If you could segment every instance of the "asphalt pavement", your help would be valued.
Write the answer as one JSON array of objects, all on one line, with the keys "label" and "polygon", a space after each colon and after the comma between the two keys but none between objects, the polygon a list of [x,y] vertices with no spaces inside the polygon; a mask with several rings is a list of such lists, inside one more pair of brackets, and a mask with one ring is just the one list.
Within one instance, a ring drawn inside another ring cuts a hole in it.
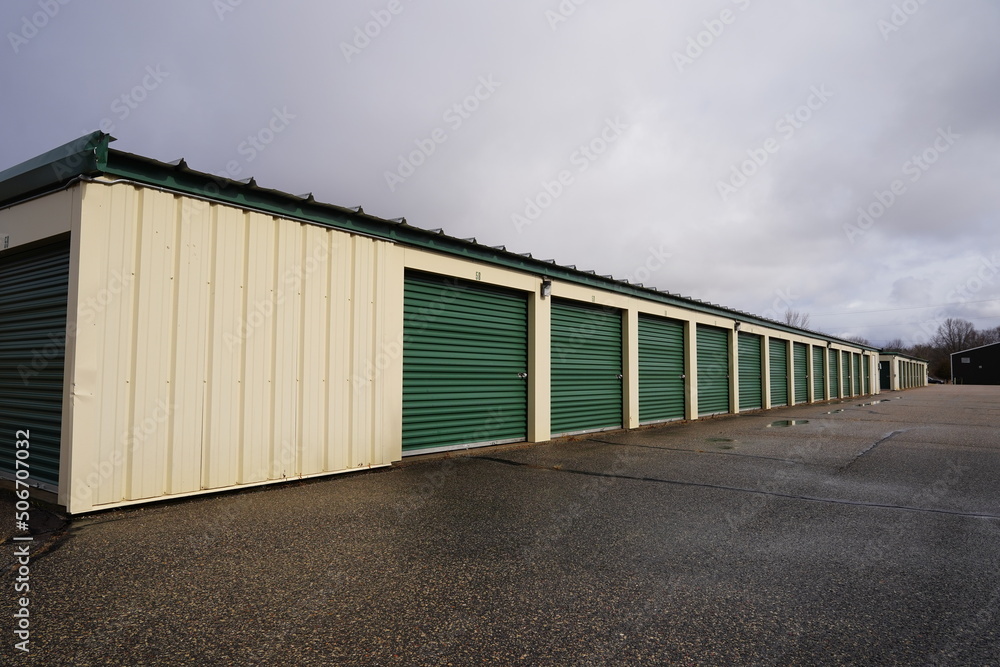
[{"label": "asphalt pavement", "polygon": [[[1000,388],[944,385],[853,400],[576,437],[537,445],[487,448],[406,461],[393,468],[85,516],[64,524],[55,514],[40,512],[30,559],[30,653],[16,650],[17,543],[2,544],[4,629],[0,663],[52,665],[762,665],[1000,665]],[[0,510],[12,517],[13,509],[5,498]]]}]

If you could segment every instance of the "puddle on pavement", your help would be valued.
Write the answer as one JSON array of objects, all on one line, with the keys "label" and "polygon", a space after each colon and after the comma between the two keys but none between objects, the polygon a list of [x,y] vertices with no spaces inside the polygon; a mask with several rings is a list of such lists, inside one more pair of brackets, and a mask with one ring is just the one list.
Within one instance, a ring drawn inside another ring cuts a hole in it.
[{"label": "puddle on pavement", "polygon": [[826,414],[830,415],[840,413],[842,413],[846,410],[842,409],[836,409],[838,410],[829,411],[824,414]]},{"label": "puddle on pavement", "polygon": [[767,427],[788,427],[805,424],[809,423],[809,420],[803,420],[781,420],[770,423]]},{"label": "puddle on pavement", "polygon": [[866,403],[858,404],[858,407],[864,407],[868,406],[877,405],[883,402],[884,401],[878,400]]}]

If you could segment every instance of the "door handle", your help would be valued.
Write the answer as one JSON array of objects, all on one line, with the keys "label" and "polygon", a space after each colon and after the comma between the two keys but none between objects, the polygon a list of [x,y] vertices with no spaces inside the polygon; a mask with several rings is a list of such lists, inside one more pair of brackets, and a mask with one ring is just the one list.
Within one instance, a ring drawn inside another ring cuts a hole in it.
[{"label": "door handle", "polygon": [[616,377],[618,380],[622,380],[623,378],[623,374],[617,374]]},{"label": "door handle", "polygon": [[525,372],[520,372],[517,374],[520,379],[526,379],[528,376],[529,375]]}]

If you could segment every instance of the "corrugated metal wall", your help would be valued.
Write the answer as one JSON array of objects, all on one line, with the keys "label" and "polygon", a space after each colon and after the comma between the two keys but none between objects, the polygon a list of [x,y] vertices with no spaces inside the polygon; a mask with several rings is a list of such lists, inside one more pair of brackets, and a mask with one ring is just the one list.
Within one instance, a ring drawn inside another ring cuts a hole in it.
[{"label": "corrugated metal wall", "polygon": [[73,480],[71,512],[95,506],[383,465],[399,458],[402,342],[402,252],[391,244],[314,226],[127,185],[87,185],[81,227],[72,242],[81,264],[74,321],[78,331],[72,382]]}]

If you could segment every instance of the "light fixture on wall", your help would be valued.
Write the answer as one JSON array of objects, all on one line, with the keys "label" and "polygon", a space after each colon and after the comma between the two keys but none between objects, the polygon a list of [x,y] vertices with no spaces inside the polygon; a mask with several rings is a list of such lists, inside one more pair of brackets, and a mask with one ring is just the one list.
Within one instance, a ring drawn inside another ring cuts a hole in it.
[{"label": "light fixture on wall", "polygon": [[741,328],[741,322],[737,321],[736,321],[734,325],[734,330],[738,332]]},{"label": "light fixture on wall", "polygon": [[540,292],[542,300],[550,296],[552,291],[552,282],[547,278],[543,277],[541,284],[541,290]]}]

